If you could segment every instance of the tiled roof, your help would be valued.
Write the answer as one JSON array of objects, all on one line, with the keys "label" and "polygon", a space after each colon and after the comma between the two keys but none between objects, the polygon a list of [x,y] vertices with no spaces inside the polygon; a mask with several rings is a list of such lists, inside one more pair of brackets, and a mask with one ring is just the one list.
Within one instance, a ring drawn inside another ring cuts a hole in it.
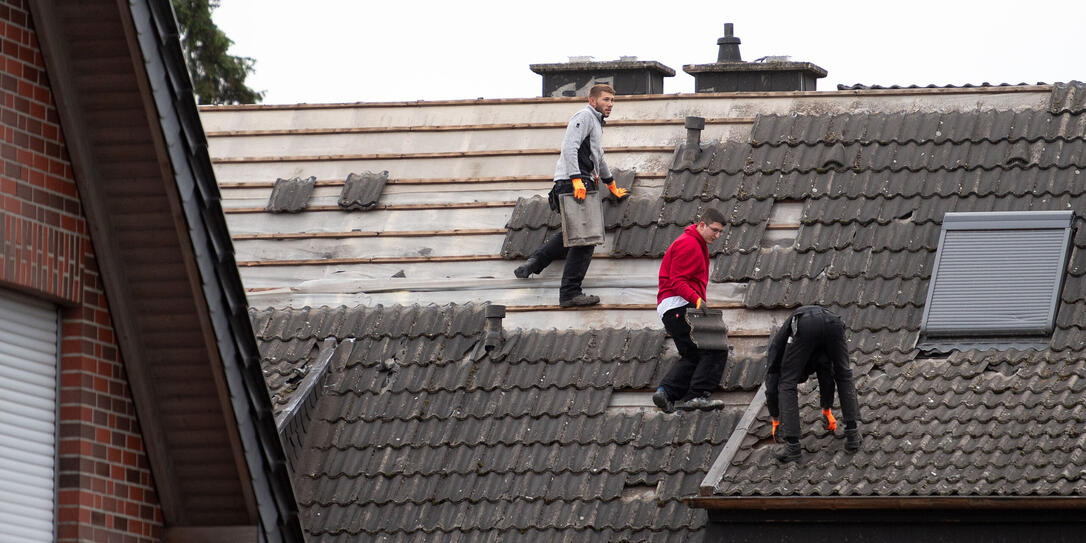
[{"label": "tiled roof", "polygon": [[316,176],[311,176],[306,178],[295,177],[286,179],[280,178],[276,180],[266,208],[268,212],[280,213],[284,212],[297,213],[306,208],[316,183]]},{"label": "tiled roof", "polygon": [[361,174],[350,173],[345,181],[338,204],[341,208],[355,210],[366,210],[375,207],[388,181],[389,171],[380,172],[365,172]]},{"label": "tiled roof", "polygon": [[[995,84],[984,82],[979,84],[969,84],[955,85],[951,84],[941,85],[932,84],[924,85],[887,85],[889,86],[878,85],[852,84],[854,85],[837,84],[837,90],[887,90],[910,89],[960,89],[975,88],[1025,86],[1034,84],[1025,82],[1017,83],[1003,83]],[[1034,85],[1047,85],[1047,83],[1039,82]]]},{"label": "tiled roof", "polygon": [[[485,326],[486,305],[448,305],[267,310],[251,312],[271,389],[280,391],[293,369],[311,363],[322,340],[333,338],[337,342],[321,402],[316,406],[295,471],[295,485],[310,540],[329,541],[380,538],[403,540],[528,538],[549,541],[687,541],[698,536],[706,521],[705,512],[685,506],[679,498],[692,495],[742,413],[742,408],[663,414],[651,407],[609,407],[617,392],[651,392],[675,358],[666,355],[664,333],[658,329],[567,331],[505,331],[503,344],[488,353],[479,348]],[[750,391],[761,382],[761,363],[743,361],[731,364],[725,379],[727,389]]]},{"label": "tiled roof", "polygon": [[[817,400],[810,382],[802,389],[801,402],[805,430],[803,462],[782,467],[771,456],[768,416],[764,408],[723,476],[715,494],[731,496],[1086,496],[1086,482],[1083,478],[1086,411],[1079,400],[1086,387],[1086,346],[1083,342],[1083,277],[1086,273],[1086,238],[1082,228],[1086,211],[1086,127],[1083,123],[1082,84],[1054,88],[1052,106],[1047,110],[886,115],[762,116],[756,119],[750,144],[723,144],[701,152],[734,155],[712,159],[716,164],[746,164],[739,170],[682,171],[688,182],[703,180],[712,194],[744,194],[746,198],[803,200],[804,210],[794,246],[754,249],[752,267],[737,274],[717,262],[714,280],[747,273],[747,307],[788,308],[804,304],[823,304],[840,314],[850,330],[849,343],[862,409],[863,449],[855,455],[844,454],[842,437],[831,438],[816,428]],[[962,350],[943,358],[926,358],[915,349],[943,214],[952,211],[1068,210],[1075,210],[1077,231],[1066,272],[1054,334],[1040,350]]]}]

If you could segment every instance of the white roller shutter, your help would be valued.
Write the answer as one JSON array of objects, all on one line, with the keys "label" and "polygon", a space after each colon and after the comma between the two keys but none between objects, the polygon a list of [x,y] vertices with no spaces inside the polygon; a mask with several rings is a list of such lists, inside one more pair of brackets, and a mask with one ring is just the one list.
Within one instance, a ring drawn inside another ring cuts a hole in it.
[{"label": "white roller shutter", "polygon": [[57,312],[53,305],[9,292],[0,290],[0,542],[53,542],[55,499],[56,399],[58,358],[57,353]]}]

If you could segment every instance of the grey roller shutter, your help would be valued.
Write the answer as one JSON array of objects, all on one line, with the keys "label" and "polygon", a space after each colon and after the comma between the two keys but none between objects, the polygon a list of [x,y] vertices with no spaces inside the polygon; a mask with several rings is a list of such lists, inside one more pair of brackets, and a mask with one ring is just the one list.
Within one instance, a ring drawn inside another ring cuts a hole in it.
[{"label": "grey roller shutter", "polygon": [[0,541],[50,542],[54,540],[55,482],[57,358],[57,313],[55,307],[49,304],[0,290]]},{"label": "grey roller shutter", "polygon": [[1073,217],[1072,212],[994,212],[990,213],[949,213],[945,216],[923,318],[922,331],[925,336],[959,336],[964,337],[1050,334],[1053,326],[1069,245],[1070,228]]}]

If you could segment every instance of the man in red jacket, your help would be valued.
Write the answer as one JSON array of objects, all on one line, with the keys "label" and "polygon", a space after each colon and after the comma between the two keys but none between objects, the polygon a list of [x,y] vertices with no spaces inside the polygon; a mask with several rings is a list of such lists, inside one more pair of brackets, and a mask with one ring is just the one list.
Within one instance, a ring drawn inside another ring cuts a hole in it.
[{"label": "man in red jacket", "polygon": [[680,357],[666,375],[653,397],[654,404],[667,413],[675,409],[700,409],[720,406],[723,402],[710,400],[709,396],[719,385],[727,359],[727,351],[700,350],[691,339],[691,329],[685,318],[687,310],[704,308],[709,271],[708,245],[714,242],[723,231],[725,218],[721,212],[712,208],[706,208],[698,222],[687,227],[679,237],[670,245],[663,258],[659,273],[658,312],[668,333],[672,336]]}]

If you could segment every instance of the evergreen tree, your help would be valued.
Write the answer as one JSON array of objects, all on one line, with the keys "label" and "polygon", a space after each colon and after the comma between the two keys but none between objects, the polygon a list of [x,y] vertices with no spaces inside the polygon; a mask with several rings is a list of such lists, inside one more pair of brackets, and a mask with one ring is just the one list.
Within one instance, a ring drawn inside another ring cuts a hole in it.
[{"label": "evergreen tree", "polygon": [[261,102],[264,93],[251,90],[245,83],[246,77],[254,71],[255,60],[248,57],[240,57],[227,54],[228,47],[233,43],[212,21],[211,12],[219,6],[221,0],[172,0],[181,33],[181,41],[187,65],[193,84],[197,102],[207,104],[247,104]]}]

